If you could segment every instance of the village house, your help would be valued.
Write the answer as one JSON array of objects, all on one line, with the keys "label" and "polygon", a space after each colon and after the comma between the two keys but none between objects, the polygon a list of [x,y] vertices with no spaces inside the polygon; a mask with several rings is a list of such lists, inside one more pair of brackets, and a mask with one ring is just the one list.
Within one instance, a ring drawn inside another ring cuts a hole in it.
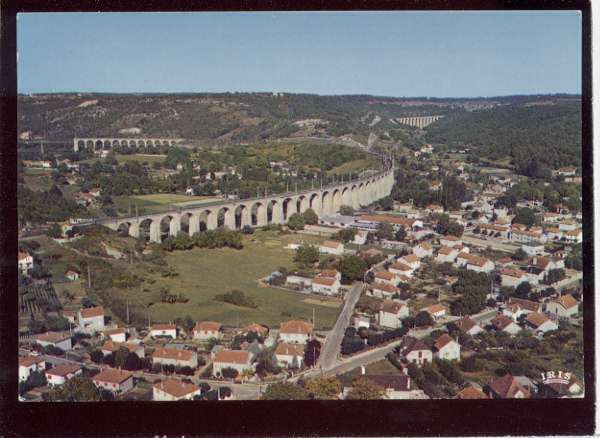
[{"label": "village house", "polygon": [[454,264],[455,267],[460,268],[466,268],[467,265],[472,255],[470,253],[464,252],[460,252],[456,257]]},{"label": "village house", "polygon": [[127,330],[124,328],[114,328],[116,329],[105,330],[101,333],[101,337],[104,339],[110,339],[111,341],[123,343],[126,342],[127,338]]},{"label": "village house", "polygon": [[510,240],[514,242],[525,243],[529,243],[538,241],[545,242],[546,238],[542,231],[525,230],[521,230],[513,227],[510,238]]},{"label": "village house", "polygon": [[357,222],[371,225],[376,226],[381,223],[387,223],[393,226],[395,232],[400,228],[404,228],[406,232],[407,231],[419,228],[423,228],[423,222],[418,219],[414,219],[397,216],[383,215],[361,215]]},{"label": "village house", "polygon": [[492,261],[484,257],[474,255],[470,255],[467,261],[466,269],[471,270],[477,272],[489,273],[494,270],[495,266]]},{"label": "village house", "polygon": [[546,312],[555,315],[560,318],[567,318],[575,316],[579,311],[579,306],[577,300],[573,296],[569,294],[561,295],[558,299],[548,302],[546,305]]},{"label": "village house", "polygon": [[500,274],[501,280],[501,286],[508,287],[516,287],[523,282],[527,281],[526,277],[524,272],[518,269],[503,269]]},{"label": "village house", "polygon": [[23,275],[29,275],[29,272],[33,269],[34,265],[34,261],[32,256],[28,252],[24,251],[18,251],[18,266],[19,272]]},{"label": "village house", "polygon": [[444,246],[452,248],[457,246],[462,245],[462,239],[452,235],[444,235],[446,236],[441,236],[439,239],[441,247],[442,246]]},{"label": "village house", "polygon": [[78,312],[73,310],[62,310],[62,315],[69,323],[76,324],[77,316],[78,316]]},{"label": "village house", "polygon": [[540,255],[544,253],[545,249],[544,244],[540,242],[534,241],[526,243],[525,243],[521,245],[521,249],[529,256],[531,256]]},{"label": "village house", "polygon": [[319,251],[324,254],[341,255],[344,251],[344,247],[343,243],[336,241],[327,240],[322,243],[319,247]]},{"label": "village house", "polygon": [[194,369],[198,367],[197,353],[194,351],[184,349],[172,348],[156,348],[152,354],[152,358],[153,364],[168,365],[173,365],[180,368],[187,367]]},{"label": "village house", "polygon": [[556,175],[565,177],[570,176],[575,176],[577,171],[577,167],[563,167],[553,172]]},{"label": "village house", "polygon": [[433,257],[433,248],[431,244],[427,242],[422,242],[422,243],[418,245],[413,248],[413,254],[418,257],[420,258]]},{"label": "village house", "polygon": [[340,282],[336,278],[328,277],[323,277],[318,275],[312,279],[312,289],[313,293],[318,293],[328,295],[334,295],[338,293],[340,288]]},{"label": "village house", "polygon": [[328,278],[333,278],[339,281],[341,281],[341,273],[335,269],[324,269],[319,272],[318,276]]},{"label": "village house", "polygon": [[521,331],[521,328],[510,318],[503,314],[499,314],[491,320],[491,324],[495,330],[499,331],[503,331],[511,335],[515,335]]},{"label": "village house", "polygon": [[414,363],[419,366],[423,365],[426,362],[432,363],[433,357],[432,352],[422,340],[409,336],[405,336],[402,341],[399,347],[399,352],[402,358],[408,363]]},{"label": "village house", "polygon": [[353,320],[353,325],[357,330],[363,327],[368,329],[370,327],[371,323],[370,319],[368,315],[356,315]]},{"label": "village house", "polygon": [[156,337],[169,337],[173,339],[177,339],[177,328],[175,324],[155,324],[151,326],[150,333],[151,337],[155,338]]},{"label": "village house", "polygon": [[425,207],[425,211],[430,214],[443,214],[444,212],[444,207],[438,204],[430,204]]},{"label": "village house", "polygon": [[43,356],[20,356],[19,359],[19,381],[26,381],[29,377],[32,372],[44,371],[46,368],[46,364],[45,360]]},{"label": "village house", "polygon": [[580,229],[575,229],[577,230],[568,231],[563,234],[564,237],[566,241],[574,243],[581,243],[583,239],[582,238],[582,230]]},{"label": "village house", "polygon": [[247,326],[243,328],[241,332],[242,334],[246,335],[251,332],[253,332],[264,339],[265,338],[266,338],[269,332],[269,329],[265,326],[256,323],[252,323]]},{"label": "village house", "polygon": [[455,322],[456,325],[461,332],[469,335],[474,336],[485,331],[477,322],[475,322],[470,316],[466,316],[461,319]]},{"label": "village house", "polygon": [[76,271],[72,270],[69,270],[65,272],[65,277],[71,281],[75,281],[79,279],[80,278],[80,274]]},{"label": "village house", "polygon": [[[404,263],[397,261],[388,267],[389,273],[393,274],[391,282],[395,278],[396,282],[391,284],[397,284],[400,276],[412,277],[413,269],[412,267]],[[380,281],[385,281],[385,277],[390,277],[386,274],[383,274],[384,279],[381,279],[381,276],[376,278]],[[380,272],[385,272],[384,270]]]},{"label": "village house", "polygon": [[[414,389],[409,376],[401,374],[396,375],[369,375],[367,378],[384,389],[384,398],[387,399],[399,400],[414,399],[423,399],[428,398],[422,390]],[[349,392],[349,389],[344,388],[346,393]]]},{"label": "village house", "polygon": [[531,397],[529,391],[520,384],[518,382],[512,375],[506,373],[506,375],[492,381],[487,385],[485,385],[484,390],[489,397],[493,399],[504,399],[527,398]]},{"label": "village house", "polygon": [[118,369],[108,368],[103,370],[92,378],[93,382],[96,387],[110,391],[116,394],[125,392],[133,388],[133,373]]},{"label": "village house", "polygon": [[528,266],[535,267],[540,269],[546,273],[554,269],[564,269],[565,265],[563,260],[559,258],[555,257],[535,256],[528,259]]},{"label": "village house", "polygon": [[537,312],[533,312],[528,314],[524,320],[526,324],[529,328],[537,333],[544,333],[558,329],[558,325],[542,313]]},{"label": "village house", "polygon": [[203,322],[197,322],[195,326],[192,331],[194,339],[203,341],[207,341],[211,339],[215,339],[217,340],[222,337],[221,328],[222,327],[221,323],[212,321],[205,321]]},{"label": "village house", "polygon": [[36,344],[37,343],[43,347],[50,346],[54,347],[59,348],[64,351],[68,351],[72,348],[71,335],[57,332],[46,332],[41,334],[35,335]]},{"label": "village house", "polygon": [[514,321],[517,322],[520,316],[524,314],[526,314],[525,313],[519,304],[513,303],[508,303],[503,306],[502,310],[502,314],[510,318]]},{"label": "village house", "polygon": [[188,383],[175,379],[169,379],[153,384],[153,401],[168,401],[191,400],[196,396],[201,396],[201,391],[200,387],[192,383]]},{"label": "village house", "polygon": [[460,352],[461,348],[459,343],[451,337],[448,334],[444,333],[435,341],[434,346],[434,353],[435,357],[445,360],[460,360]]},{"label": "village house", "polygon": [[510,228],[505,225],[499,225],[494,223],[490,224],[481,223],[477,225],[479,227],[481,234],[493,236],[498,237],[504,239],[509,239],[510,233]]},{"label": "village house", "polygon": [[82,374],[83,370],[82,366],[73,364],[60,364],[55,367],[47,370],[46,370],[45,374],[49,386],[59,386],[63,384],[67,381],[76,376]]},{"label": "village house", "polygon": [[413,271],[420,268],[421,262],[419,257],[418,257],[414,254],[409,254],[407,255],[402,257],[397,260],[399,263],[404,264],[410,267]]},{"label": "village house", "polygon": [[391,272],[385,271],[378,271],[374,273],[374,281],[379,282],[385,283],[394,286],[398,284],[399,280],[396,274]]},{"label": "village house", "polygon": [[212,375],[215,377],[221,377],[223,369],[230,368],[237,370],[239,374],[243,374],[245,370],[249,370],[252,368],[251,361],[251,356],[248,351],[238,350],[231,350],[223,349],[215,354],[213,361],[213,366]]},{"label": "village house", "polygon": [[372,288],[371,294],[376,297],[383,298],[391,298],[395,295],[400,293],[400,289],[387,283],[377,282],[371,283],[371,290]]},{"label": "village house", "polygon": [[100,349],[104,356],[108,356],[109,354],[116,353],[122,348],[126,348],[129,352],[134,353],[140,358],[145,358],[145,349],[143,345],[138,343],[128,342],[118,342],[110,340],[106,340]]},{"label": "village house", "polygon": [[304,350],[305,348],[303,344],[289,344],[282,342],[277,345],[275,352],[275,357],[278,365],[283,367],[290,368],[302,368],[304,363]]},{"label": "village house", "polygon": [[282,342],[289,343],[298,343],[302,344],[306,343],[312,334],[313,330],[313,325],[309,322],[298,320],[292,320],[280,323],[280,327],[279,336]]},{"label": "village house", "polygon": [[88,333],[92,333],[96,331],[100,331],[104,329],[104,310],[100,305],[95,307],[85,308],[80,309],[78,313],[78,329]]},{"label": "village house", "polygon": [[436,256],[434,260],[439,263],[454,263],[459,253],[460,252],[456,249],[446,246],[442,246],[438,251]]},{"label": "village house", "polygon": [[508,303],[511,304],[518,304],[522,310],[524,314],[535,312],[540,312],[540,303],[533,301],[525,299],[513,297],[510,297]]},{"label": "village house", "polygon": [[364,230],[358,230],[354,237],[353,242],[355,244],[359,245],[363,245],[367,242],[368,231]]},{"label": "village house", "polygon": [[389,300],[384,300],[378,314],[378,324],[383,327],[394,328],[392,329],[399,328],[402,326],[401,320],[409,316],[409,308],[405,303]]},{"label": "village house", "polygon": [[420,310],[424,311],[430,314],[434,320],[437,320],[446,316],[447,312],[447,308],[440,304],[433,304]]}]

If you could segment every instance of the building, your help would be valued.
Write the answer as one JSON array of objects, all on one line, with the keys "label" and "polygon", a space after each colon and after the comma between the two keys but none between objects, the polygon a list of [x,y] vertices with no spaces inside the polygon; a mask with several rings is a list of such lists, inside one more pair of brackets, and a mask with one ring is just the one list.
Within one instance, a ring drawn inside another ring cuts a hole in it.
[{"label": "building", "polygon": [[409,363],[414,363],[420,366],[427,362],[432,362],[433,358],[432,352],[425,344],[422,340],[409,336],[405,336],[402,341],[399,347],[399,353],[404,360]]},{"label": "building", "polygon": [[300,320],[292,320],[285,322],[281,322],[280,327],[279,336],[281,340],[286,343],[299,343],[303,344],[306,343],[312,334],[313,330],[313,325],[308,322]]},{"label": "building", "polygon": [[427,242],[422,242],[422,243],[413,248],[413,254],[420,258],[431,257],[433,256],[433,248],[431,244]]},{"label": "building", "polygon": [[143,345],[138,343],[128,342],[116,342],[111,340],[107,340],[100,348],[100,349],[104,356],[106,356],[113,353],[117,353],[121,348],[126,348],[130,353],[134,353],[140,358],[145,358],[145,349]]},{"label": "building", "polygon": [[439,304],[436,304],[420,309],[430,314],[431,315],[433,319],[438,320],[437,319],[445,317],[447,313],[447,310],[443,305]]},{"label": "building", "polygon": [[121,370],[109,368],[101,371],[101,372],[92,378],[93,382],[96,387],[110,391],[116,394],[125,392],[133,388],[133,373]]},{"label": "building", "polygon": [[378,324],[383,327],[394,328],[400,328],[402,325],[401,320],[409,316],[409,308],[405,303],[389,300],[384,300],[378,314]]},{"label": "building", "polygon": [[469,335],[474,336],[485,331],[477,322],[475,322],[470,316],[466,316],[461,319],[455,322],[456,325],[461,332]]},{"label": "building", "polygon": [[443,333],[434,343],[434,348],[435,356],[440,359],[447,360],[460,360],[460,352],[461,348],[459,343],[447,334]]},{"label": "building", "polygon": [[319,251],[324,254],[341,255],[344,251],[344,247],[343,243],[336,241],[327,240],[322,243],[319,247]]},{"label": "building", "polygon": [[78,313],[78,320],[79,330],[84,331],[90,333],[103,330],[105,325],[104,322],[104,310],[100,305],[95,307],[87,308],[80,309]]},{"label": "building", "polygon": [[201,396],[201,391],[200,387],[192,383],[188,383],[175,379],[170,379],[153,384],[153,401],[168,401],[191,400],[196,396]]},{"label": "building", "polygon": [[64,351],[68,351],[72,348],[72,344],[70,335],[57,332],[48,332],[36,335],[35,339],[38,344],[44,347],[48,346],[52,346],[60,349]]},{"label": "building", "polygon": [[[396,262],[388,267],[390,273],[396,276],[403,276],[412,277],[413,269],[411,266],[401,262]],[[382,281],[386,281],[385,277],[389,277],[387,274],[382,274],[378,280]],[[396,285],[397,283],[398,277],[390,277],[391,278],[396,280]],[[381,277],[384,277],[383,280]]]},{"label": "building", "polygon": [[193,338],[197,340],[206,341],[213,339],[219,339],[222,337],[221,328],[222,327],[221,323],[212,321],[205,321],[203,322],[198,322],[193,329]]},{"label": "building", "polygon": [[473,271],[478,272],[489,273],[494,270],[495,266],[493,262],[487,258],[473,255],[470,256],[467,261],[466,268]]},{"label": "building", "polygon": [[456,246],[462,245],[462,239],[452,235],[446,235],[440,237],[440,245],[452,248]]},{"label": "building", "polygon": [[151,326],[150,334],[152,338],[159,337],[169,337],[176,340],[177,334],[177,328],[175,324],[155,324]]},{"label": "building", "polygon": [[334,295],[338,293],[341,285],[339,280],[334,277],[325,277],[318,275],[312,279],[312,292],[317,293],[328,295]]},{"label": "building", "polygon": [[498,314],[495,318],[491,320],[491,325],[498,331],[503,331],[511,335],[515,335],[521,331],[521,328],[510,318],[502,314]]},{"label": "building", "polygon": [[76,271],[72,270],[68,270],[65,274],[65,277],[71,281],[75,281],[79,279],[80,278],[80,274]]},{"label": "building", "polygon": [[245,334],[252,332],[256,333],[258,335],[263,338],[266,338],[269,332],[268,328],[262,325],[256,323],[252,323],[242,329],[242,333]]},{"label": "building", "polygon": [[180,368],[187,367],[194,369],[198,367],[197,353],[194,351],[184,349],[172,348],[156,348],[152,354],[153,364],[168,365],[173,365]]},{"label": "building", "polygon": [[363,223],[377,226],[380,223],[387,223],[393,225],[395,232],[401,227],[408,231],[414,228],[423,228],[423,222],[420,220],[407,218],[398,216],[384,215],[361,215],[357,222],[359,223]]},{"label": "building", "polygon": [[384,397],[387,399],[400,399],[404,400],[409,399],[423,399],[427,397],[422,390],[413,389],[411,382],[412,382],[410,377],[402,374],[396,375],[369,375],[367,378],[383,388],[385,392]]},{"label": "building", "polygon": [[540,242],[539,242],[534,241],[522,244],[521,248],[527,255],[532,256],[539,255],[543,254],[545,249],[544,244]]},{"label": "building", "polygon": [[501,285],[507,287],[516,287],[520,284],[528,281],[524,272],[518,269],[502,269],[500,276],[501,276]]},{"label": "building", "polygon": [[555,315],[560,318],[567,318],[575,316],[579,311],[579,306],[577,301],[572,295],[566,294],[561,296],[557,299],[546,304],[546,312]]},{"label": "building", "polygon": [[37,372],[46,370],[46,364],[45,359],[41,356],[20,356],[19,359],[19,381],[26,381],[29,377],[32,372]]},{"label": "building", "polygon": [[533,301],[514,297],[510,297],[508,303],[511,304],[518,304],[524,313],[526,314],[534,312],[540,312],[540,303]]},{"label": "building", "polygon": [[67,381],[76,376],[82,374],[83,370],[82,366],[73,364],[60,364],[55,367],[48,370],[47,369],[45,373],[48,385],[53,386],[59,386],[63,384]]},{"label": "building", "polygon": [[215,377],[222,377],[222,370],[226,368],[232,368],[238,371],[239,374],[243,374],[244,371],[252,368],[251,361],[251,356],[248,351],[238,350],[231,350],[223,349],[215,354],[213,361],[213,366],[212,375]]},{"label": "building", "polygon": [[537,333],[544,333],[558,329],[558,325],[542,313],[533,312],[526,315],[525,322],[528,327]]},{"label": "building", "polygon": [[372,291],[372,295],[377,297],[386,299],[387,298],[391,298],[395,295],[400,293],[400,289],[387,283],[375,282],[371,284]]},{"label": "building", "polygon": [[358,230],[354,237],[353,242],[355,244],[360,245],[364,245],[367,241],[368,231],[364,230]]},{"label": "building", "polygon": [[374,275],[374,281],[379,282],[386,283],[394,286],[398,284],[399,280],[396,274],[386,271],[377,271]]},{"label": "building", "polygon": [[511,234],[511,241],[515,242],[524,243],[530,243],[540,241],[544,242],[546,239],[545,235],[541,232],[538,232],[530,230],[523,230],[517,229],[513,227]]},{"label": "building", "polygon": [[421,264],[420,258],[414,254],[409,254],[405,256],[398,259],[398,262],[404,264],[408,266],[413,270],[419,269],[419,268]]},{"label": "building", "polygon": [[530,394],[528,390],[521,385],[511,374],[507,374],[504,376],[494,380],[484,387],[484,391],[491,399],[507,399],[530,398]]},{"label": "building", "polygon": [[105,339],[109,339],[114,342],[124,343],[127,339],[127,332],[125,328],[115,328],[117,329],[112,329],[103,331],[101,336]]},{"label": "building", "polygon": [[333,278],[339,281],[341,281],[341,273],[335,269],[324,269],[319,272],[318,276],[328,278]]},{"label": "building", "polygon": [[446,246],[442,246],[438,251],[436,256],[435,261],[439,263],[454,263],[459,253],[459,250]]},{"label": "building", "polygon": [[277,345],[275,352],[275,357],[279,366],[297,368],[302,368],[304,363],[304,344],[289,344],[282,342]]},{"label": "building", "polygon": [[24,251],[18,251],[18,268],[20,273],[24,275],[28,275],[31,270],[33,269],[34,265],[34,261],[32,256],[28,252]]}]

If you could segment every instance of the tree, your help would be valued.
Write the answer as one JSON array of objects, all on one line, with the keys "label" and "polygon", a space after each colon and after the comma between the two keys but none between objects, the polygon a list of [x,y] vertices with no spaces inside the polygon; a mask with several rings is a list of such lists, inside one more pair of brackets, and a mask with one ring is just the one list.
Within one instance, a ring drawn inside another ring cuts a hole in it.
[{"label": "tree", "polygon": [[309,394],[307,390],[293,383],[283,382],[285,383],[275,383],[268,386],[261,398],[263,400],[306,400],[310,399]]},{"label": "tree", "polygon": [[352,384],[352,388],[348,394],[346,398],[350,400],[371,400],[382,399],[384,395],[384,388],[377,384],[371,380],[365,377],[361,377],[354,380]]},{"label": "tree", "polygon": [[443,235],[447,235],[448,233],[448,228],[450,224],[449,217],[448,215],[444,214],[442,214],[438,219],[435,229],[436,232]]},{"label": "tree", "polygon": [[462,202],[467,199],[467,190],[464,182],[459,180],[456,176],[448,176],[442,181],[441,194],[441,203],[445,210],[449,210],[458,208]]},{"label": "tree", "polygon": [[305,365],[309,367],[315,366],[317,362],[320,355],[321,343],[315,338],[308,341],[305,347],[304,360]]},{"label": "tree", "polygon": [[336,377],[325,378],[325,377],[310,379],[305,385],[305,389],[309,392],[311,398],[319,400],[336,400],[343,389],[341,383]]},{"label": "tree", "polygon": [[464,269],[458,271],[458,280],[452,287],[455,294],[462,295],[459,299],[453,302],[451,306],[451,310],[452,314],[457,315],[471,314],[476,313],[484,309],[486,301],[487,294],[490,288],[491,281],[489,276],[484,273],[480,273]]},{"label": "tree", "polygon": [[237,370],[233,368],[229,367],[227,367],[221,370],[221,372],[222,376],[225,378],[235,379],[238,375],[239,374]]},{"label": "tree", "polygon": [[96,349],[90,353],[90,358],[94,363],[99,364],[101,363],[104,356],[102,352],[100,350]]},{"label": "tree", "polygon": [[249,225],[245,225],[242,229],[242,233],[245,234],[249,235],[254,233],[254,229]]},{"label": "tree", "polygon": [[59,387],[58,388],[54,388],[49,392],[49,396],[50,401],[68,401],[72,402],[93,401],[102,401],[101,391],[93,384],[92,378],[80,375],[72,378]]},{"label": "tree", "polygon": [[524,298],[524,299],[528,298],[532,290],[532,287],[529,282],[522,282],[516,287],[515,291],[515,295],[520,298]]},{"label": "tree", "polygon": [[407,235],[407,234],[403,226],[399,227],[395,234],[395,240],[398,241],[403,242],[405,239]]},{"label": "tree", "polygon": [[447,231],[447,235],[452,235],[457,237],[461,237],[464,231],[464,226],[456,222],[451,222],[448,226]]},{"label": "tree", "polygon": [[313,246],[308,244],[304,244],[296,249],[294,260],[296,262],[303,266],[308,266],[313,264],[319,261],[319,252],[317,248]]},{"label": "tree", "polygon": [[392,225],[388,223],[382,222],[380,223],[379,223],[377,227],[376,234],[377,238],[381,240],[389,240],[393,239],[394,235],[394,230]]},{"label": "tree", "polygon": [[529,228],[534,225],[536,220],[535,215],[535,211],[529,208],[525,207],[525,208],[518,209],[512,221],[513,225],[514,223],[522,224]]},{"label": "tree", "polygon": [[364,274],[368,268],[366,262],[361,258],[357,256],[353,255],[343,255],[339,260],[337,264],[337,268],[340,272],[344,281],[350,282],[363,279]]},{"label": "tree", "polygon": [[354,208],[350,206],[346,205],[341,205],[339,211],[341,215],[349,215],[349,216],[354,214]]},{"label": "tree", "polygon": [[336,233],[334,237],[335,238],[345,243],[349,242],[354,240],[356,234],[357,234],[358,230],[354,228],[344,228]]},{"label": "tree", "polygon": [[383,198],[378,201],[379,205],[382,210],[387,211],[393,210],[393,201],[392,197],[388,196]]},{"label": "tree", "polygon": [[49,228],[46,233],[49,237],[54,238],[61,238],[62,236],[62,230],[58,223],[53,223]]},{"label": "tree", "polygon": [[123,363],[123,369],[130,371],[132,371],[139,370],[142,366],[141,360],[137,354],[133,352],[129,352],[125,359]]},{"label": "tree", "polygon": [[553,284],[562,280],[566,277],[566,275],[564,269],[560,268],[558,269],[551,269],[547,274],[545,279],[545,283],[549,285]]},{"label": "tree", "polygon": [[310,208],[303,212],[302,214],[303,218],[306,225],[314,225],[318,224],[318,216],[314,210]]},{"label": "tree", "polygon": [[305,220],[302,214],[298,213],[293,213],[288,219],[287,224],[288,228],[292,229],[293,230],[301,230],[304,228],[305,224]]},{"label": "tree", "polygon": [[420,311],[420,312],[416,314],[414,321],[415,325],[418,327],[425,327],[434,325],[435,322],[429,312],[424,311]]},{"label": "tree", "polygon": [[520,261],[524,260],[527,258],[527,254],[522,248],[518,248],[512,255],[511,257],[515,260]]}]

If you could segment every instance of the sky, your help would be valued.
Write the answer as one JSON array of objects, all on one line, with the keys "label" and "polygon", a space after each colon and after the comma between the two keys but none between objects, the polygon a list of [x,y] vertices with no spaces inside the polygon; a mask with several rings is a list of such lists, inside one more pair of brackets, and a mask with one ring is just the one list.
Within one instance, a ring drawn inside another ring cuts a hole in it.
[{"label": "sky", "polygon": [[581,15],[578,11],[486,12],[397,12],[124,13],[54,13],[18,14],[17,21],[18,92],[25,93],[68,92],[247,92],[268,91],[323,94],[365,94],[400,97],[466,97],[553,93],[581,93]]}]

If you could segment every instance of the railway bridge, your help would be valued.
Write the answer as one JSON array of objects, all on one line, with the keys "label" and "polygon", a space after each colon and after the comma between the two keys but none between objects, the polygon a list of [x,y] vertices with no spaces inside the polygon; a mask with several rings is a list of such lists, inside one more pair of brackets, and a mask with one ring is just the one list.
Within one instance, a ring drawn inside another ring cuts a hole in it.
[{"label": "railway bridge", "polygon": [[127,148],[145,148],[163,146],[173,146],[184,141],[180,138],[135,138],[99,137],[92,137],[88,138],[73,138],[73,147],[75,152],[81,149],[104,150],[111,150],[116,147]]}]

